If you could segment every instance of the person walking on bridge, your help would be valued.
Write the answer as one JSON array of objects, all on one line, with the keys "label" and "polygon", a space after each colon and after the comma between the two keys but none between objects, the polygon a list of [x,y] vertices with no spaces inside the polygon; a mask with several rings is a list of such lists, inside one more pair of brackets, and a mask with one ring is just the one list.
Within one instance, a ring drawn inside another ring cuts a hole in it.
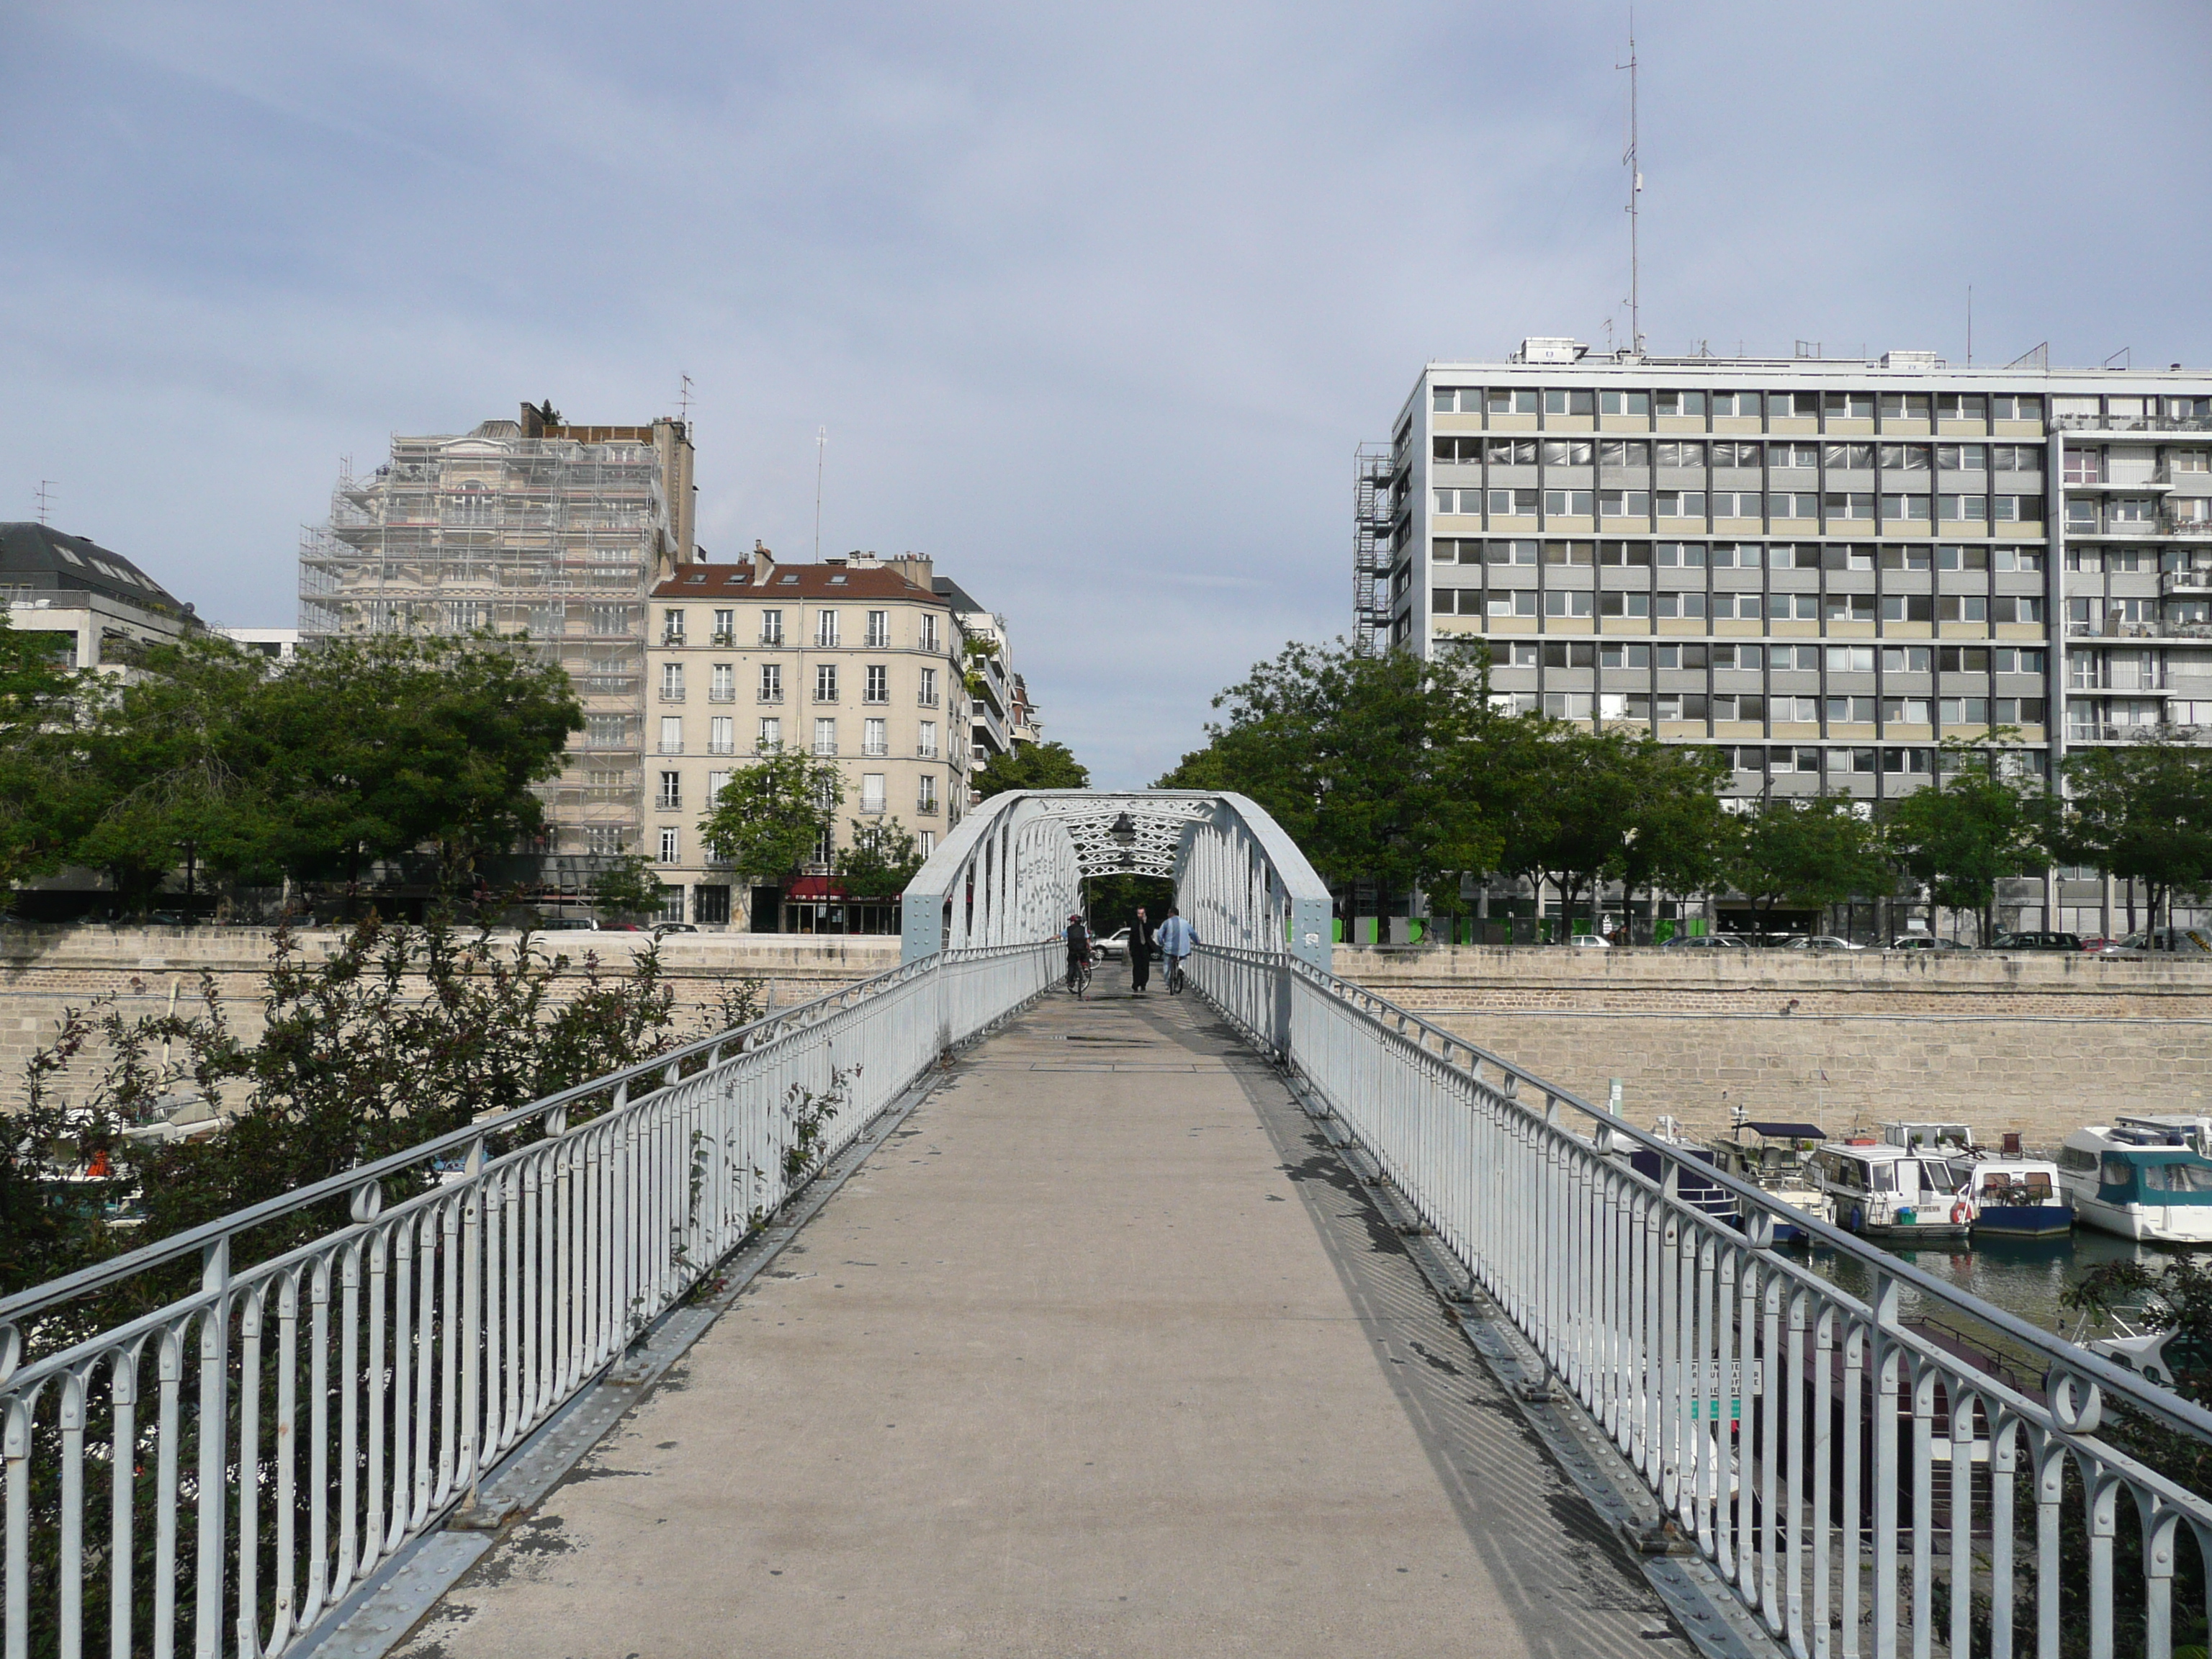
[{"label": "person walking on bridge", "polygon": [[1062,935],[1066,944],[1067,962],[1066,986],[1071,993],[1080,994],[1083,980],[1092,957],[1091,943],[1089,931],[1079,914],[1071,913]]},{"label": "person walking on bridge", "polygon": [[1155,933],[1144,908],[1139,906],[1128,930],[1127,946],[1133,994],[1144,994],[1149,981],[1152,951],[1154,947]]},{"label": "person walking on bridge", "polygon": [[1163,955],[1166,983],[1170,994],[1179,994],[1182,985],[1182,964],[1197,942],[1194,931],[1188,921],[1181,917],[1178,909],[1171,906],[1167,916],[1158,930],[1158,944]]}]

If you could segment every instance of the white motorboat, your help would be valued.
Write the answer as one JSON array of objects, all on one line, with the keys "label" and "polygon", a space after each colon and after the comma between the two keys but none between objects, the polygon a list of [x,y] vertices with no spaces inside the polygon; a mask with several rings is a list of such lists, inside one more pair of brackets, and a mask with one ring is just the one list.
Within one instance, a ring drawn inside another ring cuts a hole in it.
[{"label": "white motorboat", "polygon": [[2111,1126],[2089,1126],[2067,1137],[2059,1152],[2059,1177],[2081,1221],[2127,1238],[2163,1243],[2212,1243],[2212,1118],[2196,1115],[2118,1115]]}]

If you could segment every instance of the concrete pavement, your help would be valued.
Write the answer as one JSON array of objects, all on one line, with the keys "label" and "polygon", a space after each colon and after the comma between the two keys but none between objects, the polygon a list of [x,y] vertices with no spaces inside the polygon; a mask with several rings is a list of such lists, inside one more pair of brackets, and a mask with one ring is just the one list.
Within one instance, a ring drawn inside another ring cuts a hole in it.
[{"label": "concrete pavement", "polygon": [[1128,997],[1122,969],[1106,994],[1079,1005],[1057,994],[969,1054],[648,1397],[444,1600],[401,1651],[416,1656],[1025,1655],[1684,1655],[1690,1652],[1642,1576],[1544,1455],[1371,1204],[1269,1070],[1193,998]]}]

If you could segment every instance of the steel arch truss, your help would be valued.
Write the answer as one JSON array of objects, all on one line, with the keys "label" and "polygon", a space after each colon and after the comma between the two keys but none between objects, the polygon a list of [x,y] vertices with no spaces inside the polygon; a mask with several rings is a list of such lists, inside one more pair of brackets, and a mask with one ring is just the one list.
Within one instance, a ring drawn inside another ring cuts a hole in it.
[{"label": "steel arch truss", "polygon": [[[1241,795],[1203,792],[1047,791],[1001,793],[969,812],[903,893],[903,959],[913,960],[946,950],[1033,942],[1055,935],[1080,905],[1083,878],[1127,873],[1167,878],[1175,883],[1177,906],[1204,944],[1295,955],[1326,970],[1331,952],[1328,890],[1296,846],[1262,808]],[[1114,828],[1126,813],[1128,822],[1120,838]]]}]

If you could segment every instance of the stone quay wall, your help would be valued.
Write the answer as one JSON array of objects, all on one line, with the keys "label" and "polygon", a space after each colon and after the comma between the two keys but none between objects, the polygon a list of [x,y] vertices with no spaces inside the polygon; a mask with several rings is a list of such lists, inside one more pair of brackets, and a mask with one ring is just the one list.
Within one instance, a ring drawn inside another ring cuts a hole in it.
[{"label": "stone quay wall", "polygon": [[1811,1120],[1837,1136],[1896,1119],[1961,1121],[1992,1145],[2003,1131],[2021,1131],[2030,1147],[2051,1148],[2073,1129],[2125,1111],[2212,1113],[2212,959],[2122,960],[2054,954],[1820,953],[1714,951],[1339,947],[1336,971],[1546,1079],[1601,1104],[1612,1078],[1622,1079],[1624,1114],[1641,1126],[1667,1114],[1702,1136],[1724,1131],[1739,1104],[1754,1119]]},{"label": "stone quay wall", "polygon": [[[248,1041],[258,1035],[265,971],[272,958],[272,933],[269,929],[238,927],[150,928],[77,927],[0,929],[0,1111],[20,1106],[26,1096],[25,1065],[53,1041],[67,1011],[107,999],[127,1017],[165,1012],[172,1005],[186,1013],[198,1008],[202,975],[211,979],[235,1030]],[[900,941],[890,937],[702,933],[672,935],[661,943],[662,968],[675,994],[678,1029],[707,1030],[723,987],[736,981],[760,981],[770,1006],[788,1007],[897,965]],[[633,956],[652,943],[644,933],[566,932],[537,935],[542,951],[567,956],[578,969],[588,952],[611,975],[627,973]],[[335,951],[342,935],[317,929],[295,936],[310,959]],[[71,1082],[93,1076],[100,1057],[95,1049],[71,1066]],[[504,933],[494,940],[511,954],[517,935]]]}]

